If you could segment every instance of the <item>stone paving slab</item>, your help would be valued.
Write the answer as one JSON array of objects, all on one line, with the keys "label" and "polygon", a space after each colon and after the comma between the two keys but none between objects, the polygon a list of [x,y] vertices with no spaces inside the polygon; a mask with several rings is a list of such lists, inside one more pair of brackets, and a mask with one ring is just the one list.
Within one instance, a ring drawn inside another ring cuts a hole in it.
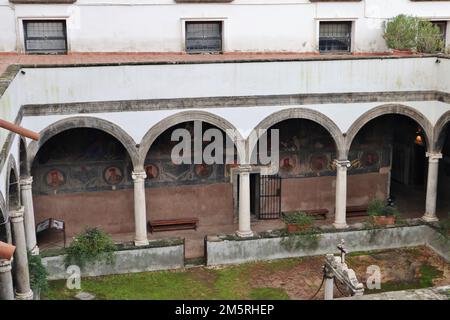
[{"label": "stone paving slab", "polygon": [[450,300],[450,286],[443,286],[441,287],[437,287],[422,289],[409,290],[399,291],[387,292],[376,294],[371,294],[355,297],[341,298],[335,300]]}]

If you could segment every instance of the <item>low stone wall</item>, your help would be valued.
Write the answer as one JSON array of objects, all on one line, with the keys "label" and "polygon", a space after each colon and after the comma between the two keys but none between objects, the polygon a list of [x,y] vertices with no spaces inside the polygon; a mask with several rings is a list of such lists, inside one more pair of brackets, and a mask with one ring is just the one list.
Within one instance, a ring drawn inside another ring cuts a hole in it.
[{"label": "low stone wall", "polygon": [[[121,274],[160,270],[184,268],[184,243],[183,239],[173,239],[162,245],[160,241],[150,242],[149,246],[141,247],[114,252],[115,259],[113,264],[108,264],[104,262],[100,262],[93,264],[88,264],[82,268],[81,272],[82,276],[96,276],[116,274]],[[49,274],[48,279],[51,280],[66,279],[69,275],[66,271],[66,266],[64,260],[66,255],[59,255],[41,259]]]},{"label": "low stone wall", "polygon": [[307,240],[307,244],[299,247],[290,243],[290,237],[282,236],[278,233],[265,233],[249,239],[241,239],[231,236],[221,236],[207,237],[207,265],[215,265],[239,263],[254,261],[320,255],[331,253],[337,253],[336,245],[343,239],[349,252],[377,250],[427,245],[449,261],[449,245],[443,239],[439,240],[436,230],[426,225],[414,225],[412,226],[394,227],[365,230],[367,229],[356,230],[352,229],[343,231],[325,231],[314,241]]}]

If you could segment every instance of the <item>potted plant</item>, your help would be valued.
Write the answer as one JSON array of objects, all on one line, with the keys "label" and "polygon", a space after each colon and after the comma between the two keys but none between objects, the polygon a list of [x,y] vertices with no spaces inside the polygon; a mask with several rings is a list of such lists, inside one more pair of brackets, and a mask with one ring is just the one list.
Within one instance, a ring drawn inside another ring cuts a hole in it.
[{"label": "potted plant", "polygon": [[429,21],[424,20],[420,20],[418,27],[417,42],[416,44],[418,52],[427,53],[431,53],[443,52],[445,44],[440,30],[438,26],[434,25]]},{"label": "potted plant", "polygon": [[383,226],[390,225],[394,225],[396,222],[398,214],[398,210],[395,207],[387,205],[381,200],[374,199],[369,203],[367,212],[370,218],[375,225]]},{"label": "potted plant", "polygon": [[314,222],[314,218],[308,215],[304,212],[298,211],[300,212],[287,213],[283,213],[282,218],[282,220],[286,223],[288,232],[290,233],[294,233],[302,231],[304,231],[311,228],[312,227]]},{"label": "potted plant", "polygon": [[415,17],[402,14],[397,16],[393,19],[388,22],[383,37],[386,41],[386,45],[392,50],[394,55],[408,55],[412,54],[412,50],[416,47],[416,41],[419,19]]}]

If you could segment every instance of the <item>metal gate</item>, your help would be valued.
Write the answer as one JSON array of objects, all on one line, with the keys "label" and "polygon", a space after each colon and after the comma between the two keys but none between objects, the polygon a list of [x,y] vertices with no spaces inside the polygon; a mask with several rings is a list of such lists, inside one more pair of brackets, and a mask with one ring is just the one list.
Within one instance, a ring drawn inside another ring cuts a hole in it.
[{"label": "metal gate", "polygon": [[259,219],[278,219],[281,214],[281,177],[276,175],[260,175],[260,198]]}]

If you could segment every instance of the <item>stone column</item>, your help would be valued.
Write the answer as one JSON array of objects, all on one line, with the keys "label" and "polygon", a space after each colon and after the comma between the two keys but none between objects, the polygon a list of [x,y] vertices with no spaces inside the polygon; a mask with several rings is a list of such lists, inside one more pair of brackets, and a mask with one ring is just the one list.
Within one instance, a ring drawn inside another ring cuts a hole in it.
[{"label": "stone column", "polygon": [[0,260],[0,300],[14,300],[14,297],[13,284],[11,272],[11,261],[2,259],[4,260]]},{"label": "stone column", "polygon": [[32,193],[32,185],[33,179],[30,175],[30,177],[24,177],[20,179],[21,194],[22,198],[22,203],[24,207],[24,222],[26,238],[27,249],[35,255],[39,254],[39,250],[36,239],[35,222],[33,202]]},{"label": "stone column", "polygon": [[253,232],[251,230],[251,224],[250,201],[250,174],[251,166],[241,166],[239,169],[239,230],[235,233],[241,237],[249,237],[253,236]]},{"label": "stone column", "polygon": [[147,232],[146,206],[145,191],[145,184],[146,174],[144,171],[132,172],[132,178],[134,181],[134,205],[135,227],[135,237],[134,242],[136,246],[141,246],[148,245]]},{"label": "stone column", "polygon": [[426,211],[422,219],[428,222],[434,222],[439,220],[436,216],[437,189],[438,183],[438,177],[439,161],[442,157],[442,153],[428,153],[427,151],[426,155],[429,159],[428,172],[427,182],[426,201]]},{"label": "stone column", "polygon": [[15,294],[17,300],[29,300],[33,298],[33,292],[31,291],[30,284],[27,253],[25,232],[24,225],[24,208],[22,207],[14,211],[10,211],[9,214],[11,221],[12,225],[13,237],[13,243],[16,247],[14,255],[14,265],[16,284],[16,290]]},{"label": "stone column", "polygon": [[324,300],[333,300],[334,298],[334,275],[332,271],[325,267],[326,268],[325,273],[325,279],[324,296]]},{"label": "stone column", "polygon": [[350,162],[347,160],[335,160],[336,170],[337,170],[336,181],[336,189],[335,212],[335,220],[334,224],[335,228],[339,229],[343,229],[348,227],[346,220],[346,211],[347,189],[347,168],[350,167]]}]

